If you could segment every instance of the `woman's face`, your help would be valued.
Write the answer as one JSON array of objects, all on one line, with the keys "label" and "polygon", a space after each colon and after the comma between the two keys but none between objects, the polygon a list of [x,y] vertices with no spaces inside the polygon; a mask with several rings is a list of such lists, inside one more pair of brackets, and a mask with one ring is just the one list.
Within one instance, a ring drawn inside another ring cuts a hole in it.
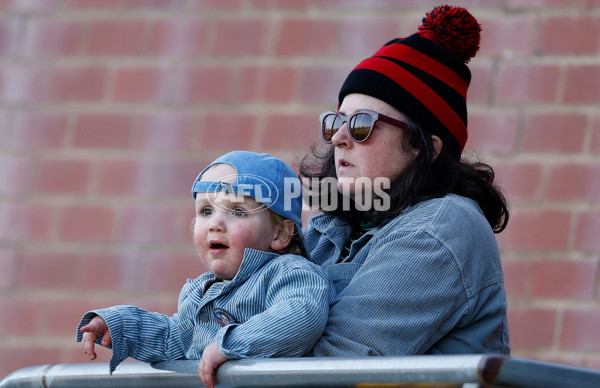
[{"label": "woman's face", "polygon": [[[369,139],[361,143],[356,143],[350,138],[346,122],[332,138],[332,143],[335,147],[335,164],[338,181],[338,190],[344,195],[354,197],[357,187],[355,183],[357,178],[365,178],[362,182],[375,182],[375,178],[387,178],[391,180],[403,171],[405,167],[416,155],[417,151],[404,150],[403,144],[404,130],[384,122],[378,120]],[[363,94],[349,94],[344,99],[339,110],[343,115],[349,115],[359,110],[368,109],[405,122],[404,116],[395,108],[379,99]]]}]

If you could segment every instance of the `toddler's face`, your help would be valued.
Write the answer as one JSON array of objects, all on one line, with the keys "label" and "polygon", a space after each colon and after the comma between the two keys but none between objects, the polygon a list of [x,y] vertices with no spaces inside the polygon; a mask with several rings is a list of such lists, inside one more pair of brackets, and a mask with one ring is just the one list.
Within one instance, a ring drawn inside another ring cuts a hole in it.
[{"label": "toddler's face", "polygon": [[[277,232],[268,210],[264,206],[248,196],[238,196],[221,192],[212,193],[196,193],[196,214],[194,228],[194,242],[200,258],[209,271],[219,278],[230,281],[237,273],[241,264],[245,248],[249,248],[266,251],[271,251],[271,243]],[[233,184],[236,174],[235,168],[225,164],[217,164],[203,174],[201,181],[219,181]],[[263,211],[255,211],[262,207]]]}]

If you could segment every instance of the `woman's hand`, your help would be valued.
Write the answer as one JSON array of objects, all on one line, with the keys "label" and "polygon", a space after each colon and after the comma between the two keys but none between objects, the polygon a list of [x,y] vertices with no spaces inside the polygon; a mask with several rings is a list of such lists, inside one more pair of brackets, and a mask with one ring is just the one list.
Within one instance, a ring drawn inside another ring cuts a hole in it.
[{"label": "woman's hand", "polygon": [[99,316],[95,316],[88,324],[80,328],[80,331],[83,332],[82,341],[82,347],[83,353],[89,356],[90,360],[93,360],[97,358],[95,351],[95,341],[99,336],[103,336],[102,341],[102,346],[107,347],[111,346],[112,342],[110,332],[106,323],[103,318]]},{"label": "woman's hand", "polygon": [[222,355],[218,349],[217,345],[213,342],[208,346],[204,349],[202,356],[198,369],[198,374],[202,381],[205,386],[210,388],[214,388],[215,384],[213,375],[216,368],[229,359]]}]

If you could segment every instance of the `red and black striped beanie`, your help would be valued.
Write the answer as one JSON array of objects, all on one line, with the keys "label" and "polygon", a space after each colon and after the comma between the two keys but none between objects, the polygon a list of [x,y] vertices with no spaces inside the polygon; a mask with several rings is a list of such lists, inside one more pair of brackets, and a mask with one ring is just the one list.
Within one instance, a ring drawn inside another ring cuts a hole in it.
[{"label": "red and black striped beanie", "polygon": [[364,60],[355,67],[345,81],[339,94],[339,104],[349,93],[361,93],[377,98],[391,105],[420,124],[425,132],[439,135],[447,146],[459,158],[467,140],[467,119],[466,96],[471,77],[470,70],[466,65],[479,49],[481,27],[475,18],[464,8],[447,5],[436,7],[424,17],[417,33],[405,38],[397,38],[387,43],[371,57]]}]

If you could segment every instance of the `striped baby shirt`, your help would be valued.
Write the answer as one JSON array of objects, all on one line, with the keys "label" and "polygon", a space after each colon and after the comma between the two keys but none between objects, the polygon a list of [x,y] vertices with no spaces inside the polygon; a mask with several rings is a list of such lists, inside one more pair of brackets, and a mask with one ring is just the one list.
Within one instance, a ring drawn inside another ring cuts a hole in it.
[{"label": "striped baby shirt", "polygon": [[[229,282],[223,282],[208,271],[195,279],[188,279],[180,293],[177,313],[171,316],[146,311],[136,306],[117,306],[87,312],[79,323],[76,340],[80,342],[83,334],[78,330],[98,314],[105,320],[111,333],[113,354],[110,363],[110,374],[114,371],[118,364],[128,357],[147,362],[181,359],[200,359],[205,347],[214,341],[223,355],[229,359],[301,356],[309,352],[322,333],[326,325],[329,307],[335,293],[326,271],[301,256],[291,255],[280,255],[246,248],[242,264],[236,276]],[[95,342],[101,345],[101,337]]]}]

